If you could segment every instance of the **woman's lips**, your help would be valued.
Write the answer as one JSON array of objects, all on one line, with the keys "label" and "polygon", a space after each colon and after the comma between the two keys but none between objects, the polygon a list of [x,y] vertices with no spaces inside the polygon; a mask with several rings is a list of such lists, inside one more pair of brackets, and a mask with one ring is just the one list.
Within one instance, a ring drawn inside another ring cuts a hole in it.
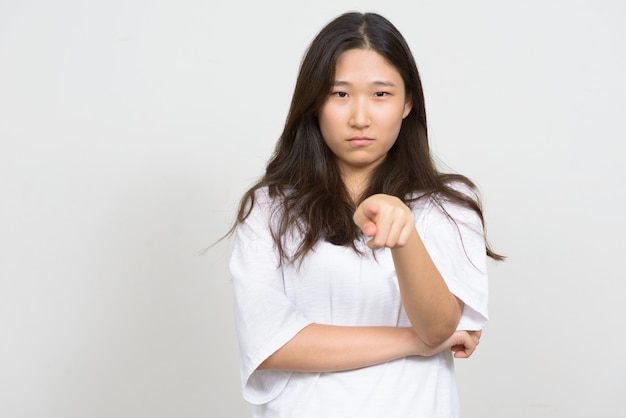
[{"label": "woman's lips", "polygon": [[352,146],[359,147],[368,145],[373,142],[373,139],[366,137],[354,137],[349,140],[349,141]]}]

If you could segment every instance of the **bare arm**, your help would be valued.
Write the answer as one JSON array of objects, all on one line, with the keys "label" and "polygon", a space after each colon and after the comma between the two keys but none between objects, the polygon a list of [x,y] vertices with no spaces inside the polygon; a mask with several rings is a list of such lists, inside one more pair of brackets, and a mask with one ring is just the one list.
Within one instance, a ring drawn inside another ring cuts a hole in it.
[{"label": "bare arm", "polygon": [[471,355],[479,342],[480,332],[458,331],[437,347],[430,347],[423,343],[412,328],[384,327],[353,327],[311,324],[304,329],[260,365],[258,369],[271,369],[312,372],[326,372],[350,370],[373,365],[413,355],[431,356],[447,349],[452,349],[456,357],[465,358]]},{"label": "bare arm", "polygon": [[460,319],[463,309],[463,303],[451,293],[425,248],[423,242],[414,228],[404,246],[392,249],[392,253],[400,288],[404,308],[412,324],[420,336],[428,345],[436,346],[446,339],[455,331]]},{"label": "bare arm", "polygon": [[390,247],[398,279],[404,308],[411,323],[420,339],[429,346],[438,346],[454,333],[463,311],[463,303],[451,293],[428,253],[415,227],[415,220],[409,208],[398,198],[387,195],[374,195],[362,202],[355,212],[354,220],[367,236],[373,237],[367,244],[372,248]]}]

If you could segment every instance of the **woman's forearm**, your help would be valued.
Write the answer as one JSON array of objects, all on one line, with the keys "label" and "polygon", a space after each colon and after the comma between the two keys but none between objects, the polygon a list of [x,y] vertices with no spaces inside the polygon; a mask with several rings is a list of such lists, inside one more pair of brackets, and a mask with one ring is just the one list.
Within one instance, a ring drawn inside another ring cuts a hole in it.
[{"label": "woman's forearm", "polygon": [[420,340],[412,327],[351,327],[311,324],[295,336],[287,343],[262,363],[258,368],[305,372],[330,372],[350,370],[366,367],[410,356],[432,356],[446,350],[452,350],[455,358],[467,358],[471,356],[479,343],[482,331],[457,331],[437,346],[429,346]]},{"label": "woman's forearm", "polygon": [[431,259],[417,231],[413,231],[405,245],[391,250],[397,275],[404,308],[416,332],[424,343],[430,346],[437,346],[447,339],[456,329],[463,310],[463,303],[450,292],[444,280]]},{"label": "woman's forearm", "polygon": [[373,365],[425,352],[428,348],[418,337],[413,328],[385,327],[355,327],[311,324],[301,331],[260,365],[258,369],[273,369],[310,372],[325,372],[349,370]]}]

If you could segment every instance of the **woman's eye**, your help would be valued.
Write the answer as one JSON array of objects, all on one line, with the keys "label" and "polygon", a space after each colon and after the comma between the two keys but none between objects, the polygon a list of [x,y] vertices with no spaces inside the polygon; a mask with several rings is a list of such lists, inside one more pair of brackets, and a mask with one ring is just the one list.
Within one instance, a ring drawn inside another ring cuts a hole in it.
[{"label": "woman's eye", "polygon": [[348,97],[348,94],[345,92],[339,91],[337,92],[333,92],[333,96],[334,95],[338,97],[343,98]]},{"label": "woman's eye", "polygon": [[378,92],[374,93],[374,96],[377,97],[384,97],[388,95],[388,93],[386,92]]}]

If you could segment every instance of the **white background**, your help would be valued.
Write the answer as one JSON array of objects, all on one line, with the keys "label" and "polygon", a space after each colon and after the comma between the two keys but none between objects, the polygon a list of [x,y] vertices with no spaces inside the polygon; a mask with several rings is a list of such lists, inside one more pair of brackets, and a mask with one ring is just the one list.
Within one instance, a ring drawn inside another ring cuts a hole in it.
[{"label": "white background", "polygon": [[301,57],[312,38],[330,19],[347,10],[378,11],[395,23],[413,49],[424,83],[432,147],[443,164],[476,180],[483,192],[489,236],[495,248],[510,257],[505,263],[491,265],[491,321],[475,356],[457,363],[464,417],[616,417],[625,415],[626,367],[623,359],[625,200],[623,143],[626,139],[626,5],[620,0],[524,1],[262,1],[0,1],[0,416],[8,418],[245,417],[249,407],[241,400],[228,268],[229,242],[222,242],[203,255],[198,254],[229,229],[239,197],[261,173],[283,125]]}]

